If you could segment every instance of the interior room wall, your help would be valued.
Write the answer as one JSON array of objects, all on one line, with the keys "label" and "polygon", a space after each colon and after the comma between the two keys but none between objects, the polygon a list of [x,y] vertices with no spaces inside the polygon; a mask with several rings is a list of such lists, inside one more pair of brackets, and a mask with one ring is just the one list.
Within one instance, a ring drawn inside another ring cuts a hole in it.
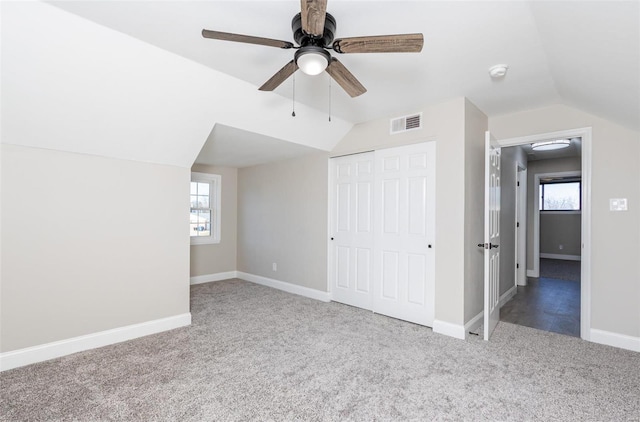
[{"label": "interior room wall", "polygon": [[546,213],[541,211],[540,216],[540,254],[549,254],[572,257],[580,257],[581,253],[581,213],[575,213],[573,212],[565,214],[554,212]]},{"label": "interior room wall", "polygon": [[[400,116],[422,111],[423,123],[422,129],[391,135],[389,128],[391,116],[356,125],[332,151],[330,155],[335,156],[409,144],[424,141],[436,141],[436,238],[435,242],[436,264],[436,293],[435,320],[458,326],[465,324],[465,263],[469,264],[470,260],[465,260],[465,255],[468,251],[465,245],[465,233],[468,237],[476,230],[466,226],[474,220],[465,220],[465,185],[472,182],[467,177],[483,178],[483,173],[476,174],[479,163],[475,160],[468,172],[465,166],[466,148],[476,144],[484,139],[484,132],[471,134],[465,138],[465,113],[474,118],[469,127],[479,131],[483,126],[481,113],[468,104],[466,99],[461,97],[433,106],[396,114]],[[469,271],[478,271],[472,267]]]},{"label": "interior room wall", "polygon": [[[638,305],[640,296],[640,218],[640,133],[613,123],[607,120],[564,105],[555,105],[543,108],[490,118],[489,127],[498,139],[505,139],[584,127],[592,127],[591,217],[591,328],[628,337],[637,340],[640,335],[640,315]],[[610,198],[627,198],[629,206],[627,211],[609,211]]]},{"label": "interior room wall", "polygon": [[500,220],[500,295],[504,294],[515,285],[515,260],[516,246],[515,242],[516,226],[516,199],[517,167],[527,168],[527,158],[522,148],[518,146],[502,148],[501,153],[501,177]]},{"label": "interior room wall", "polygon": [[569,157],[567,158],[561,158],[545,160],[536,160],[528,162],[527,183],[527,270],[533,270],[534,266],[534,217],[538,210],[535,209],[535,204],[534,199],[539,193],[535,188],[535,176],[538,174],[575,171],[581,171],[581,157]]},{"label": "interior room wall", "polygon": [[486,115],[467,99],[465,99],[465,149],[464,153],[465,191],[465,235],[464,246],[465,252],[464,270],[465,274],[464,293],[464,318],[465,324],[484,310],[484,250],[477,247],[484,237],[484,165],[485,133],[488,128],[488,120]]},{"label": "interior room wall", "polygon": [[221,234],[220,243],[212,244],[190,245],[190,273],[191,277],[197,276],[210,275],[237,270],[237,184],[238,168],[213,166],[194,164],[190,170],[194,172],[216,174],[221,176]]},{"label": "interior room wall", "polygon": [[[277,162],[238,169],[238,271],[327,292],[328,157],[327,153],[314,153],[301,157]],[[277,270],[272,269],[275,262]]]},{"label": "interior room wall", "polygon": [[186,216],[188,197],[189,169],[170,166],[3,144],[1,158],[2,243],[0,301],[2,327],[0,340],[2,353],[139,323],[189,313],[188,223]]}]

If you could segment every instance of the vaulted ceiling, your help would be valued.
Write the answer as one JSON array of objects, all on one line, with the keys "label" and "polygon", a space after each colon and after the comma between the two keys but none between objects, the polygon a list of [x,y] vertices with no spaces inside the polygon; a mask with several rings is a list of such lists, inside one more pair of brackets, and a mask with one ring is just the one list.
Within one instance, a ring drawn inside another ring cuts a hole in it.
[{"label": "vaulted ceiling", "polygon": [[[640,3],[635,1],[408,1],[350,1],[328,0],[328,10],[337,20],[336,37],[422,32],[425,38],[423,53],[365,54],[338,55],[340,59],[368,90],[363,96],[351,98],[324,73],[313,78],[297,71],[295,81],[295,101],[355,123],[406,112],[454,97],[466,96],[489,116],[563,103],[603,117],[635,130],[640,130]],[[249,83],[256,89],[293,57],[293,50],[205,39],[200,35],[203,28],[292,41],[291,19],[300,9],[300,1],[183,1],[53,1],[53,5]],[[493,81],[487,71],[494,64],[506,64],[510,67],[505,78]],[[293,77],[275,90],[275,94],[291,99],[293,90]]]}]

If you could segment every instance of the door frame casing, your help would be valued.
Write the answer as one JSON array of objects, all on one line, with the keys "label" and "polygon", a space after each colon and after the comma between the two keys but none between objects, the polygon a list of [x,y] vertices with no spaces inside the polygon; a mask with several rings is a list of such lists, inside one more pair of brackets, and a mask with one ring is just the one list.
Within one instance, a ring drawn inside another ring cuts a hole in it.
[{"label": "door frame casing", "polygon": [[527,240],[526,236],[527,220],[526,210],[527,200],[527,178],[528,172],[526,163],[516,162],[516,213],[515,218],[516,222],[516,240],[515,245],[516,249],[515,258],[515,286],[527,286],[526,263],[526,244]]},{"label": "door frame casing", "polygon": [[591,189],[592,167],[592,127],[579,128],[504,139],[496,139],[499,147],[506,147],[522,145],[550,139],[560,139],[578,137],[582,138],[581,165],[582,175],[581,179],[582,207],[581,230],[581,301],[580,324],[580,335],[582,339],[589,341],[591,329]]}]

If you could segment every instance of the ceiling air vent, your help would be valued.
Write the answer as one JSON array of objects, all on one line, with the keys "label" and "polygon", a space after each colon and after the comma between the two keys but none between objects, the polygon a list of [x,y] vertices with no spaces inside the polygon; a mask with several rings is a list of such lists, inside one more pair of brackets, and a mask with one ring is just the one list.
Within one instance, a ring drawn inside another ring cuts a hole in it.
[{"label": "ceiling air vent", "polygon": [[421,129],[422,127],[422,113],[415,114],[396,118],[391,120],[390,131],[391,134],[396,134],[412,130]]}]

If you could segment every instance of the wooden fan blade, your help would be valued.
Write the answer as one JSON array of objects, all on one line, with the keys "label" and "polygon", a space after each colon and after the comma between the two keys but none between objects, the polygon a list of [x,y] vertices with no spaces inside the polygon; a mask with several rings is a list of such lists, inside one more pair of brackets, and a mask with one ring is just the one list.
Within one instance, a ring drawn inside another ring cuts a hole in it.
[{"label": "wooden fan blade", "polygon": [[338,39],[333,42],[333,49],[339,53],[377,53],[400,52],[421,52],[424,42],[423,34],[417,33],[415,34],[402,34],[396,35],[374,36],[357,37]]},{"label": "wooden fan blade", "polygon": [[298,70],[298,67],[294,60],[292,60],[282,68],[258,89],[264,91],[272,91],[276,88],[289,77]]},{"label": "wooden fan blade", "polygon": [[327,0],[301,0],[301,10],[302,28],[305,33],[317,37],[322,37],[324,33],[324,27],[326,15]]},{"label": "wooden fan blade", "polygon": [[358,81],[352,73],[348,71],[344,65],[335,58],[332,58],[330,64],[326,70],[333,79],[352,97],[356,97],[363,94],[368,90]]},{"label": "wooden fan blade", "polygon": [[287,49],[291,48],[295,45],[290,42],[266,38],[230,33],[202,29],[202,36],[206,38],[246,43],[260,45],[276,47]]}]

